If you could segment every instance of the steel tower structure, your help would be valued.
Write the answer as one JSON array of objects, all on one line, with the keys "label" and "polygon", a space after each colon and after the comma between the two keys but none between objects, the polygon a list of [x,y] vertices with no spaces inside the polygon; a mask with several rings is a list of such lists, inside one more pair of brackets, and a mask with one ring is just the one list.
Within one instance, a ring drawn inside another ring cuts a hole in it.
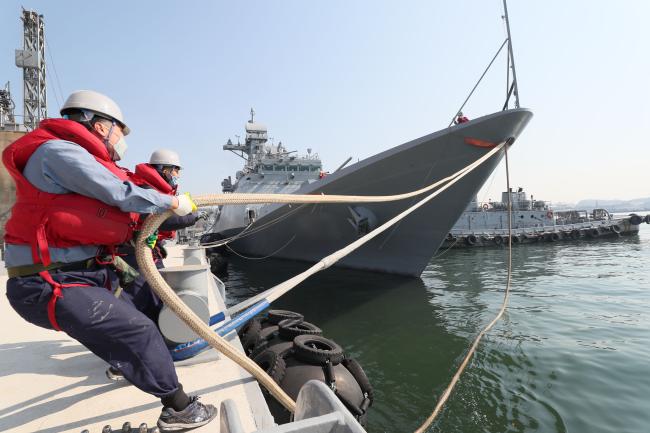
[{"label": "steel tower structure", "polygon": [[36,12],[23,9],[22,18],[24,31],[23,50],[16,50],[16,66],[23,69],[24,125],[29,131],[38,127],[39,122],[47,117],[46,76],[44,25],[43,16]]}]

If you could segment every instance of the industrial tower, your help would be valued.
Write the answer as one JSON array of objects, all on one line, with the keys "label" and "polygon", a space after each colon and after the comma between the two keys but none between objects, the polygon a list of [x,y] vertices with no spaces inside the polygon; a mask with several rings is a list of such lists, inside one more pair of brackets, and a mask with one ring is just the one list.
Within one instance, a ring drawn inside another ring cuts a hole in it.
[{"label": "industrial tower", "polygon": [[47,117],[46,75],[44,23],[43,16],[36,12],[23,9],[22,17],[24,33],[23,44],[23,49],[16,50],[15,54],[16,66],[23,69],[23,79],[24,113],[23,124],[29,131],[38,127],[39,122]]}]

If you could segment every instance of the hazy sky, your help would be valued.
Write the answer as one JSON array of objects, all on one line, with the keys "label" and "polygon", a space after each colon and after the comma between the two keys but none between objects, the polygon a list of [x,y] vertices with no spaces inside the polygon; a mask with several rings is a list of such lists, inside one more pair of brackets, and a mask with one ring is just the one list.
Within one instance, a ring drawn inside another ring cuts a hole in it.
[{"label": "hazy sky", "polygon": [[[0,15],[0,84],[10,80],[18,114],[22,114],[22,76],[14,64],[14,50],[22,45],[21,5],[45,15],[46,35],[53,60],[48,56],[49,116],[57,117],[62,98],[76,89],[93,89],[108,94],[121,105],[131,129],[126,167],[147,160],[153,148],[166,147],[178,150],[184,163],[183,187],[193,193],[219,192],[221,179],[241,168],[241,159],[220,149],[226,140],[242,134],[251,107],[255,107],[258,121],[268,126],[270,136],[302,154],[310,147],[321,156],[327,169],[333,170],[350,155],[355,161],[445,127],[505,38],[501,0],[411,1],[248,1],[244,2],[172,1],[115,1],[107,2],[3,0]],[[600,1],[510,0],[509,9],[522,106],[531,108],[536,115],[510,152],[512,185],[523,187],[537,198],[558,202],[587,198],[626,199],[650,196],[647,166],[650,161],[650,24],[650,1]],[[464,112],[471,118],[500,110],[505,98],[506,57],[502,56]],[[478,199],[498,198],[505,182],[502,166],[482,191]]]}]

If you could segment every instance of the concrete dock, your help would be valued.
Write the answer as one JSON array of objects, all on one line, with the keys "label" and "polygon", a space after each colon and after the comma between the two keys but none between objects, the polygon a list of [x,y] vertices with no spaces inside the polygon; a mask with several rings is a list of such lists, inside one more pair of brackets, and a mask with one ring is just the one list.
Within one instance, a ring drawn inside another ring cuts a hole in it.
[{"label": "concrete dock", "polygon": [[[0,285],[3,295],[0,299],[0,327],[2,331],[0,343],[0,389],[4,390],[0,403],[0,432],[39,432],[46,433],[73,432],[78,433],[85,429],[99,433],[105,425],[109,424],[119,432],[124,422],[130,422],[135,432],[140,423],[146,423],[150,428],[155,426],[162,407],[159,400],[124,382],[113,382],[104,375],[108,365],[64,333],[43,329],[27,323],[14,312],[5,296],[7,276],[4,263],[0,262]],[[235,401],[244,429],[248,432],[272,426],[273,421],[257,383],[250,375],[227,358],[217,356],[214,350],[202,355],[203,362],[187,365],[176,365],[179,379],[188,393],[201,395],[201,401],[219,406],[222,400],[231,399]],[[166,262],[169,267],[182,265],[182,247],[173,247]],[[219,418],[191,432],[219,432]],[[211,308],[223,308],[223,301],[210,298]],[[239,340],[234,332],[228,336],[232,343],[241,350]]]}]

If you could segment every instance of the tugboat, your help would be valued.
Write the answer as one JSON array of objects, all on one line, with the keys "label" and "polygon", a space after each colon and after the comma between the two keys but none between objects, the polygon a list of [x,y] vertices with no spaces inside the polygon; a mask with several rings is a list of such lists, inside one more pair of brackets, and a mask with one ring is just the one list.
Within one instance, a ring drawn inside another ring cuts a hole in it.
[{"label": "tugboat", "polygon": [[[223,192],[372,195],[392,195],[416,190],[447,177],[474,162],[500,143],[513,143],[532,117],[532,111],[522,108],[501,111],[452,126],[398,146],[346,167],[341,166],[331,174],[324,172],[319,157],[310,151],[306,156],[298,156],[286,150],[282,144],[269,145],[267,128],[254,120],[254,111],[246,125],[245,143],[234,144],[229,140],[222,148],[236,153],[246,161],[243,169],[237,172],[234,183],[229,176],[222,182]],[[220,207],[211,230],[200,238],[203,245],[218,244],[227,239],[227,248],[240,255],[259,257],[272,257],[315,262],[349,244],[398,214],[416,202],[418,198],[403,201],[358,205],[351,204],[305,205],[230,205]],[[393,228],[382,234],[339,262],[337,266],[412,276],[419,276],[471,199],[490,175],[503,156],[501,152],[494,155],[473,171]]]},{"label": "tugboat", "polygon": [[443,248],[451,248],[506,245],[508,241],[508,195],[512,206],[512,244],[543,242],[570,241],[587,238],[592,239],[604,237],[614,237],[637,234],[642,222],[650,223],[650,218],[632,214],[626,217],[616,218],[605,209],[554,211],[546,201],[534,200],[532,194],[529,199],[523,188],[502,192],[501,202],[489,202],[483,203],[473,200],[450,231],[443,244]]}]

